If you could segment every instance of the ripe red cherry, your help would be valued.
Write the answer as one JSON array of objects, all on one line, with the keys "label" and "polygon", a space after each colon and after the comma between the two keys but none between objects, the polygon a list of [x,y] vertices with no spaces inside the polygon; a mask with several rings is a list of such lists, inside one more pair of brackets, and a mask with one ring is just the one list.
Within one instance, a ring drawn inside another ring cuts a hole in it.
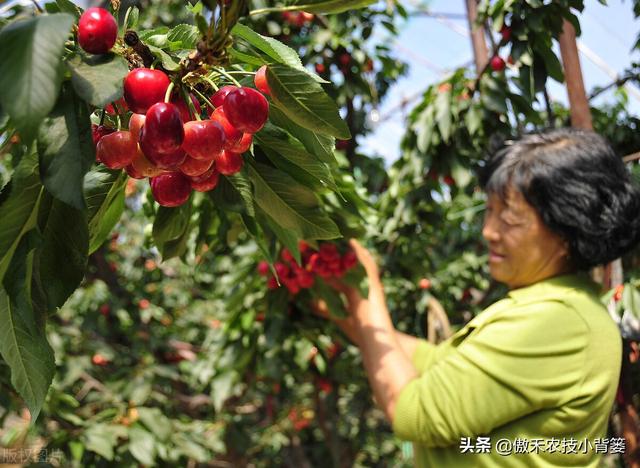
[{"label": "ripe red cherry", "polygon": [[242,132],[249,133],[255,133],[263,127],[268,117],[269,105],[265,97],[259,92],[251,88],[243,87],[230,92],[224,100],[224,111],[227,118],[232,125]]},{"label": "ripe red cherry", "polygon": [[86,9],[80,17],[78,24],[78,41],[83,50],[92,54],[103,54],[108,52],[114,45],[117,37],[118,27],[115,19],[106,9],[95,7]]},{"label": "ripe red cherry", "polygon": [[200,160],[187,156],[183,163],[179,167],[180,171],[186,175],[192,177],[198,176],[203,174],[209,170],[213,164],[213,160]]},{"label": "ripe red cherry", "polygon": [[145,114],[139,114],[133,113],[130,118],[128,127],[133,136],[136,141],[139,141],[141,129],[145,122]]},{"label": "ripe red cherry", "polygon": [[168,207],[174,207],[184,204],[189,198],[191,191],[191,184],[188,178],[180,172],[166,172],[150,179],[151,190],[154,198],[160,205]]},{"label": "ripe red cherry", "polygon": [[[226,85],[221,88],[212,96],[210,100],[213,105],[217,108],[223,105],[225,99],[228,94],[233,91],[239,88],[236,86],[230,85]],[[214,111],[210,109],[209,112],[209,116]]]},{"label": "ripe red cherry", "polygon": [[227,149],[232,152],[242,153],[248,150],[252,143],[253,135],[249,133],[245,133],[240,141],[235,145],[234,145]]},{"label": "ripe red cherry", "polygon": [[184,138],[184,130],[182,121],[178,108],[174,105],[170,103],[159,102],[150,107],[146,114],[145,122],[140,137],[140,143],[144,153],[148,156],[173,153],[180,149]]},{"label": "ripe red cherry", "polygon": [[125,170],[129,176],[129,177],[140,180],[145,178],[145,176],[143,175],[138,171],[136,169],[132,164],[130,164],[125,167]]},{"label": "ripe red cherry", "polygon": [[[172,171],[177,170],[178,166],[183,163],[187,156],[187,154],[180,148],[173,152],[169,153],[158,153],[145,147],[141,140],[140,146],[144,154],[150,162],[158,168]],[[142,135],[144,135],[144,126],[142,130]]]},{"label": "ripe red cherry", "polygon": [[129,165],[137,155],[139,150],[136,142],[132,137],[131,133],[127,131],[118,131],[104,136],[98,141],[96,149],[96,157],[107,167],[113,169],[121,169]]},{"label": "ripe red cherry", "polygon": [[502,38],[503,42],[504,40],[505,42],[510,40],[512,33],[512,32],[511,28],[505,25],[504,24],[500,31]]},{"label": "ripe red cherry", "polygon": [[[192,116],[187,102],[183,98],[180,92],[174,92],[171,97],[170,102],[175,105],[176,105],[180,113],[183,122],[187,122],[192,121],[196,118]],[[194,106],[196,113],[200,114],[201,110],[201,106],[197,99],[193,94],[189,93],[190,98]]]},{"label": "ripe red cherry", "polygon": [[219,172],[215,169],[211,169],[201,176],[191,178],[191,185],[192,189],[201,192],[206,192],[214,189],[218,183],[219,177]]},{"label": "ripe red cherry", "polygon": [[490,62],[490,65],[493,70],[497,72],[503,71],[505,67],[505,63],[503,59],[502,58],[498,56],[493,56]]},{"label": "ripe red cherry", "polygon": [[115,130],[116,129],[109,128],[103,125],[99,125],[92,124],[92,139],[95,145],[104,136],[114,132]]},{"label": "ripe red cherry", "polygon": [[115,109],[113,104],[108,104],[105,108],[106,113],[110,115],[114,115],[118,113],[117,111],[118,109],[122,112],[125,112],[129,110],[126,102],[124,98],[120,98],[115,102],[116,106],[116,108]]},{"label": "ripe red cherry", "polygon": [[257,72],[254,78],[254,82],[257,89],[263,93],[267,95],[271,95],[271,91],[267,81],[266,75],[267,67],[266,65],[262,65]]},{"label": "ripe red cherry", "polygon": [[92,362],[94,365],[105,366],[110,362],[107,358],[100,354],[96,354],[92,356]]},{"label": "ripe red cherry", "polygon": [[224,128],[218,121],[210,120],[205,120],[201,121],[192,121],[184,123],[184,139],[181,147],[186,151],[188,155],[195,159],[211,161],[222,152],[226,138]]},{"label": "ripe red cherry", "polygon": [[150,107],[159,102],[163,101],[167,89],[170,83],[168,76],[161,71],[144,68],[138,68],[131,71],[124,79],[124,98],[130,110],[135,113],[145,114]]},{"label": "ripe red cherry", "polygon": [[260,261],[257,267],[258,274],[262,276],[267,276],[270,270],[268,262],[264,261]]},{"label": "ripe red cherry", "polygon": [[429,289],[431,286],[431,281],[427,278],[421,278],[418,284],[420,289],[424,289],[422,290]]},{"label": "ripe red cherry", "polygon": [[229,149],[229,150],[239,143],[243,137],[243,133],[230,123],[227,117],[225,112],[224,107],[218,107],[211,115],[211,119],[217,122],[221,125],[223,129],[225,134],[225,138],[224,149]]},{"label": "ripe red cherry", "polygon": [[344,66],[348,66],[350,64],[351,60],[351,56],[350,54],[345,52],[346,53],[342,53],[338,58],[340,64]]},{"label": "ripe red cherry", "polygon": [[222,154],[217,157],[215,161],[216,168],[221,174],[226,175],[232,175],[240,171],[242,167],[244,162],[241,154],[228,151],[224,150]]},{"label": "ripe red cherry", "polygon": [[326,70],[326,68],[324,64],[322,63],[318,63],[316,64],[315,65],[315,70],[317,74],[323,74]]}]

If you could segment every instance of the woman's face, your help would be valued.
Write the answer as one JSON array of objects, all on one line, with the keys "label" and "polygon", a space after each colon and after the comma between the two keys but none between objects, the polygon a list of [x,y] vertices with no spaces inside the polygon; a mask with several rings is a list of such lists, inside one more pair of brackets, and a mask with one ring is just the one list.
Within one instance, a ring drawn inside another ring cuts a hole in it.
[{"label": "woman's face", "polygon": [[489,194],[482,233],[488,244],[490,273],[494,279],[507,285],[512,289],[523,287],[568,271],[569,267],[567,259],[568,248],[566,242],[546,227],[536,210],[526,201],[521,193],[510,188],[504,200],[495,194]]}]

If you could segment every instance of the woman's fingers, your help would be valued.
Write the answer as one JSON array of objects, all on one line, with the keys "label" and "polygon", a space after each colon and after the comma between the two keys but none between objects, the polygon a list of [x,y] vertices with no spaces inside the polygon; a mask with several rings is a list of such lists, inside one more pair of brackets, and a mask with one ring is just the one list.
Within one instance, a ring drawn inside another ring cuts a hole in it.
[{"label": "woman's fingers", "polygon": [[324,318],[330,318],[330,313],[326,302],[320,299],[315,299],[311,301],[311,307],[314,313]]},{"label": "woman's fingers", "polygon": [[355,239],[350,239],[349,243],[353,249],[359,261],[363,266],[369,277],[379,279],[379,270],[376,262],[372,254]]}]

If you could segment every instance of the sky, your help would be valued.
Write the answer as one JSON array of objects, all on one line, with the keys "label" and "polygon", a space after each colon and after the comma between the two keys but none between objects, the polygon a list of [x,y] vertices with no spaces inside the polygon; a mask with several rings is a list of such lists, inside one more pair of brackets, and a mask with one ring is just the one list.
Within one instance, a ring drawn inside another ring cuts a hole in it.
[{"label": "sky", "polygon": [[[405,112],[393,110],[399,109],[402,101],[418,95],[432,83],[442,80],[450,70],[471,62],[473,58],[466,18],[445,20],[422,16],[413,17],[401,28],[399,36],[393,46],[398,56],[409,63],[409,73],[395,84],[377,110],[383,118],[371,134],[358,140],[362,153],[382,155],[388,166],[400,156],[400,141],[405,129],[404,118],[413,105],[408,105]],[[584,10],[580,17],[582,34],[578,39],[581,62],[587,93],[596,86],[604,86],[614,81],[616,74],[622,73],[633,60],[640,61],[640,52],[630,52],[640,30],[640,22],[634,20],[631,1],[609,0],[609,6],[603,6],[596,0],[586,0]],[[433,0],[427,3],[432,13],[445,13],[466,14],[465,0]],[[567,103],[566,90],[564,86],[550,79],[548,89],[552,100]],[[630,84],[629,97],[630,110],[634,115],[640,113],[640,89]],[[596,104],[612,100],[612,92],[607,92],[595,100]],[[408,10],[418,2],[409,0],[402,3]]]}]

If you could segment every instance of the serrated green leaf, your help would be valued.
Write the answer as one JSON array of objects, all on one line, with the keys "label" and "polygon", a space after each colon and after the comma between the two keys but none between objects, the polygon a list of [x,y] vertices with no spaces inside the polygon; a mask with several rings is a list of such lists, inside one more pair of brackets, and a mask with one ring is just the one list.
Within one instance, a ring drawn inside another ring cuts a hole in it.
[{"label": "serrated green leaf", "polygon": [[265,165],[253,162],[249,167],[249,176],[255,188],[255,201],[281,228],[294,230],[299,238],[308,239],[331,239],[340,237],[340,232],[334,222],[320,209],[318,200],[314,192],[299,184],[287,174]]},{"label": "serrated green leaf", "polygon": [[39,128],[37,147],[38,147],[40,175],[44,185],[53,196],[79,210],[86,210],[83,189],[84,177],[95,160],[95,149],[92,139],[88,109],[85,103],[80,100],[70,87],[64,87],[57,104],[50,116],[46,117]]},{"label": "serrated green leaf", "polygon": [[25,141],[31,141],[41,121],[53,108],[56,102],[62,78],[61,62],[64,45],[75,18],[71,14],[61,13],[60,14],[42,15],[11,23],[0,30],[0,103],[11,119]]},{"label": "serrated green leaf", "polygon": [[320,85],[305,73],[286,65],[277,64],[267,67],[267,81],[271,90],[273,103],[278,108],[290,119],[298,125],[310,130],[342,139],[348,139],[352,137],[346,124],[340,117],[337,106],[325,92]]},{"label": "serrated green leaf", "polygon": [[120,55],[110,54],[93,55],[77,54],[67,61],[67,65],[72,74],[72,83],[77,94],[85,101],[96,107],[103,108],[108,104],[121,98],[123,94],[123,81],[129,71],[127,63]]},{"label": "serrated green leaf", "polygon": [[134,426],[129,429],[129,450],[135,459],[145,465],[150,466],[154,464],[155,457],[156,453],[154,441],[152,434],[139,427]]},{"label": "serrated green leaf", "polygon": [[175,71],[180,68],[179,61],[177,61],[170,55],[159,47],[151,45],[148,45],[149,49],[152,53],[155,56],[159,59],[165,69],[169,71]]},{"label": "serrated green leaf", "polygon": [[188,24],[179,24],[170,30],[167,35],[167,38],[170,42],[179,44],[179,48],[186,49],[195,49],[198,41],[200,38],[200,32],[196,26]]}]

